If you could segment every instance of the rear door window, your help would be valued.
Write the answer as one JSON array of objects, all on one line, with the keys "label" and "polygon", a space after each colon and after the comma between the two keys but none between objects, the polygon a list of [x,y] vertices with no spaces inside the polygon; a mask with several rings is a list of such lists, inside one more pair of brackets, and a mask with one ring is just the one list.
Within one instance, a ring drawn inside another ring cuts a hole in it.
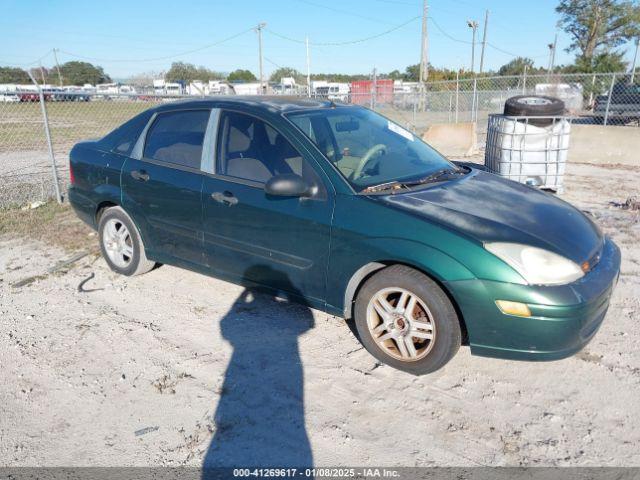
[{"label": "rear door window", "polygon": [[210,110],[187,110],[179,111],[160,113],[151,126],[147,135],[143,153],[144,158],[195,169],[200,169],[203,142],[210,113]]}]

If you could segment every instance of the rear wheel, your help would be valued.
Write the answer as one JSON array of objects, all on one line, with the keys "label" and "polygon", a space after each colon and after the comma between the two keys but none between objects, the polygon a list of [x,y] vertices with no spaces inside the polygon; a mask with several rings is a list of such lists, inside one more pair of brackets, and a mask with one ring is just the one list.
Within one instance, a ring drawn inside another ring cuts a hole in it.
[{"label": "rear wheel", "polygon": [[111,269],[120,274],[128,276],[140,275],[149,271],[154,267],[155,263],[147,259],[143,243],[136,227],[132,220],[121,207],[110,207],[104,211],[100,217],[98,230],[102,255]]},{"label": "rear wheel", "polygon": [[461,330],[456,311],[447,296],[435,282],[425,275],[406,266],[396,265],[384,269],[373,275],[362,287],[357,297],[355,307],[355,323],[362,343],[369,352],[379,360],[393,367],[416,375],[430,373],[444,366],[456,353],[461,343]]}]

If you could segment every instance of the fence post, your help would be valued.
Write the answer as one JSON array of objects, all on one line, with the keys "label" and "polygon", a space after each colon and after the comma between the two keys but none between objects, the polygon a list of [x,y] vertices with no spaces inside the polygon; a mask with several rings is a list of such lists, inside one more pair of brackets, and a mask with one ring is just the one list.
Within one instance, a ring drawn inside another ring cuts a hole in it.
[{"label": "fence post", "polygon": [[606,108],[603,123],[604,126],[606,126],[608,122],[609,111],[610,109],[611,99],[615,83],[615,79],[616,75],[614,72],[612,75],[611,83],[607,100]]},{"label": "fence post", "polygon": [[34,78],[30,70],[26,70],[31,80],[37,88],[39,95],[39,99],[43,120],[44,129],[48,148],[49,156],[51,163],[52,173],[56,198],[57,201],[60,205],[62,202],[55,158],[51,138],[49,125],[44,95],[40,86]]},{"label": "fence post", "polygon": [[417,111],[416,113],[417,107],[417,101],[416,103],[415,98],[414,96],[413,107],[413,128],[414,130],[417,129]]},{"label": "fence post", "polygon": [[474,76],[473,87],[472,107],[471,112],[471,121],[473,122],[477,121],[477,111],[476,113],[477,105],[476,97],[477,89],[477,77]]},{"label": "fence post", "polygon": [[455,106],[455,123],[458,123],[459,102],[459,71],[457,71],[456,74],[456,85]]},{"label": "fence post", "polygon": [[522,93],[522,95],[526,95],[526,89],[527,71],[527,65],[524,65],[523,74]]},{"label": "fence post", "polygon": [[374,110],[376,109],[376,105],[377,85],[377,71],[375,67],[373,70],[372,79],[371,100],[371,109]]}]

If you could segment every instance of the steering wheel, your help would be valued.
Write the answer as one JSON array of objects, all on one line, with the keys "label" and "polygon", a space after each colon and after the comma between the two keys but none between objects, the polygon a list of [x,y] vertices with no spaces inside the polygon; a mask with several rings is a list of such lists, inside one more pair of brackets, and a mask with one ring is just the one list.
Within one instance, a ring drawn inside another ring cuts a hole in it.
[{"label": "steering wheel", "polygon": [[362,174],[366,166],[375,155],[382,153],[386,153],[387,149],[386,145],[382,144],[378,144],[371,147],[365,154],[361,159],[359,163],[352,176],[353,179],[359,178]]}]

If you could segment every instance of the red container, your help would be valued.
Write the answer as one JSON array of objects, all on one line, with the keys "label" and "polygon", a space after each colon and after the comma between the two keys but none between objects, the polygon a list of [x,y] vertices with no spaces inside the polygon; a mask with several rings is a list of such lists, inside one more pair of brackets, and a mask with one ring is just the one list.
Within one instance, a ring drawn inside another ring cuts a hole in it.
[{"label": "red container", "polygon": [[[364,105],[369,105],[371,104],[374,86],[373,87],[374,82],[371,80],[363,80],[359,81],[355,81],[351,83],[351,102],[355,104]],[[375,83],[376,89],[375,99],[376,103],[389,103],[393,101],[394,80],[390,79],[377,79]]]}]

